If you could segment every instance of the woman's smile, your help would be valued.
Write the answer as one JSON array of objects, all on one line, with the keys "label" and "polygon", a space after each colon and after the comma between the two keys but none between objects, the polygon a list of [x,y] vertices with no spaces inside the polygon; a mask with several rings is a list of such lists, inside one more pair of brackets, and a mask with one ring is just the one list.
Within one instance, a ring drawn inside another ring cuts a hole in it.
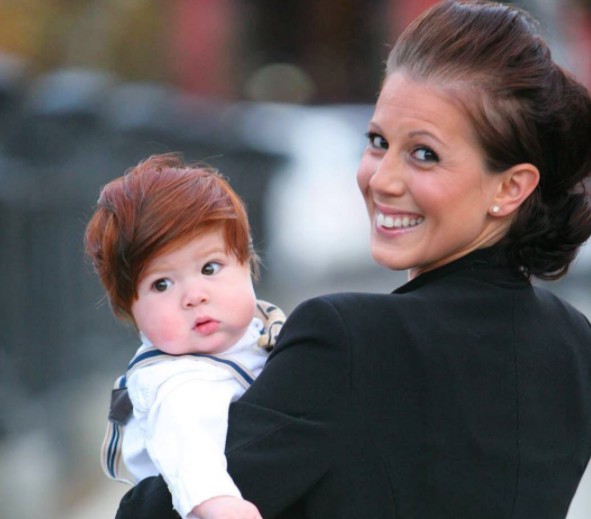
[{"label": "woman's smile", "polygon": [[376,214],[376,223],[378,230],[383,229],[396,229],[396,230],[413,228],[420,224],[425,220],[422,216],[411,214],[398,213],[392,214],[386,214],[378,211]]}]

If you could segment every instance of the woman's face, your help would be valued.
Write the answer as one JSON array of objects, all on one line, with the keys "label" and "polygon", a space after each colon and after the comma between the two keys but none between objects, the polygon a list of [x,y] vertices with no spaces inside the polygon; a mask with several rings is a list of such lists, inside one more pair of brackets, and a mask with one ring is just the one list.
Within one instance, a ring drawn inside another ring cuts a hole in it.
[{"label": "woman's face", "polygon": [[476,140],[468,117],[443,91],[428,83],[413,81],[399,71],[388,77],[380,94],[368,132],[369,141],[358,171],[358,184],[364,197],[371,221],[371,250],[374,260],[385,267],[396,270],[409,269],[412,277],[450,262],[476,249],[495,244],[507,229],[501,220],[489,214],[503,177],[485,171],[483,154]]}]

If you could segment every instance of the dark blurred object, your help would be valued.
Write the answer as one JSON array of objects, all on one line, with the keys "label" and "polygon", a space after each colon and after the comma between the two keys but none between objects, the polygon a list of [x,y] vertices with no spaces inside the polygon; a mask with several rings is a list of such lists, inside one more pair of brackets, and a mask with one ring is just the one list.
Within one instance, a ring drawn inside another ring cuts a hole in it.
[{"label": "dark blurred object", "polygon": [[[322,103],[373,102],[382,73],[382,60],[386,57],[389,20],[385,15],[390,0],[353,0],[345,3],[337,0],[324,1],[304,0],[296,2],[277,2],[273,0],[244,0],[237,9],[242,13],[244,35],[243,70],[244,84],[248,86],[254,76],[271,65],[287,65],[299,70],[313,89],[313,94],[304,102]],[[267,101],[290,101],[284,97],[268,98]]]},{"label": "dark blurred object", "polygon": [[29,70],[29,65],[26,60],[15,55],[0,52],[0,146],[5,146],[5,135],[21,117],[21,108],[22,98],[24,91],[24,85],[28,78]]},{"label": "dark blurred object", "polygon": [[96,133],[103,102],[113,81],[111,77],[104,72],[86,69],[64,69],[38,76],[30,81],[24,96],[19,119],[13,123],[12,131],[7,132],[5,141],[10,153],[34,161],[53,164],[67,156],[78,145],[78,140],[87,138]]}]

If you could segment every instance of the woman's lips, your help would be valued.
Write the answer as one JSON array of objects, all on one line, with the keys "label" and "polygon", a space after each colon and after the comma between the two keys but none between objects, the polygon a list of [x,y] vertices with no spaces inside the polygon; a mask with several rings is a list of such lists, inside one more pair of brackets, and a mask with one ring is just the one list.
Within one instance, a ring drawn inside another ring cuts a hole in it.
[{"label": "woman's lips", "polygon": [[379,227],[383,227],[387,229],[405,229],[417,226],[423,222],[424,218],[419,215],[406,214],[386,215],[380,212],[376,212],[376,222]]}]

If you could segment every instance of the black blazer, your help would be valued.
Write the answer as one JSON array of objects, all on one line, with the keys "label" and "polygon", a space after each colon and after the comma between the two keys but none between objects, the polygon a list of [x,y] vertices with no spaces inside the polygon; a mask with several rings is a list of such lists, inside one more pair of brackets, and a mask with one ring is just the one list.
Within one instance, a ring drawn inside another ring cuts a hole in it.
[{"label": "black blazer", "polygon": [[[264,518],[357,519],[563,519],[591,454],[591,325],[581,313],[546,290],[534,287],[521,275],[498,261],[498,249],[482,249],[436,270],[427,272],[390,294],[339,294],[317,298],[301,304],[285,323],[276,348],[259,378],[240,400],[231,406],[226,449],[230,473],[246,498],[258,506]],[[173,518],[168,491],[161,478],[151,478],[140,483],[123,498],[117,517],[123,519]]]}]

